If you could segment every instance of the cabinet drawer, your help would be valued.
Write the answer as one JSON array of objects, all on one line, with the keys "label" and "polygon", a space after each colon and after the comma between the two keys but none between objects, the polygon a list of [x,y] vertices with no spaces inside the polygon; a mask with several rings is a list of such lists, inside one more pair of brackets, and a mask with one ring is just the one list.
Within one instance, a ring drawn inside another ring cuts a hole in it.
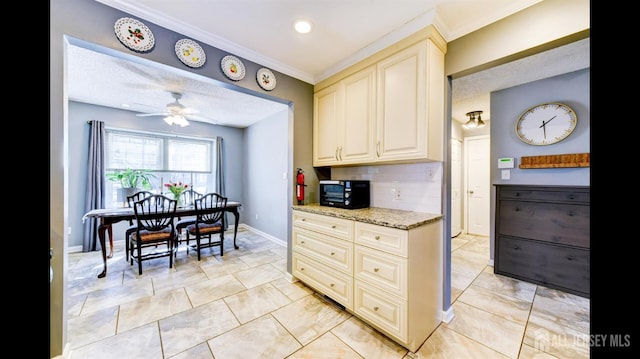
[{"label": "cabinet drawer", "polygon": [[541,242],[498,236],[497,242],[495,273],[509,276],[584,296],[589,296],[590,288],[590,257],[589,250],[562,246]]},{"label": "cabinet drawer", "polygon": [[344,219],[304,212],[294,210],[292,216],[294,226],[305,228],[318,232],[326,234],[349,241],[352,241],[353,227],[353,221]]},{"label": "cabinet drawer", "polygon": [[353,267],[353,243],[344,240],[338,239],[302,228],[293,227],[292,236],[293,250],[304,254],[309,257],[319,261],[331,267],[342,271],[351,275]]},{"label": "cabinet drawer", "polygon": [[586,248],[590,248],[590,206],[552,203],[509,201],[500,201],[497,234],[531,239]]},{"label": "cabinet drawer", "polygon": [[355,259],[355,267],[354,276],[356,280],[361,280],[366,282],[390,293],[405,299],[407,298],[407,259],[393,255],[366,247],[358,245],[354,247]]},{"label": "cabinet drawer", "polygon": [[401,342],[406,342],[408,334],[407,321],[407,302],[370,286],[363,282],[356,280],[354,286],[354,312],[380,329]]},{"label": "cabinet drawer", "polygon": [[513,188],[501,188],[500,190],[499,199],[510,199],[532,201],[557,202],[566,203],[573,203],[590,204],[590,193],[589,189],[575,188],[556,188],[555,190],[552,188],[534,188],[517,187]]},{"label": "cabinet drawer", "polygon": [[368,223],[356,222],[355,225],[355,243],[377,249],[404,257],[408,257],[408,231],[392,228],[369,224]]},{"label": "cabinet drawer", "polygon": [[351,276],[332,269],[299,253],[294,252],[292,255],[292,274],[299,279],[324,294],[328,296],[348,309],[353,311],[353,280]]}]

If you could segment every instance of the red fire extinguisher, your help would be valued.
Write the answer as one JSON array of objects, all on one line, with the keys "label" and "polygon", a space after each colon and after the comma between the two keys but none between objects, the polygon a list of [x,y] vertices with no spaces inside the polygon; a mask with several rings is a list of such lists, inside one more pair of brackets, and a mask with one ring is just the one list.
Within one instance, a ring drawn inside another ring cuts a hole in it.
[{"label": "red fire extinguisher", "polygon": [[300,205],[304,204],[304,187],[307,187],[304,183],[304,174],[301,168],[297,168],[297,176],[296,193],[299,206]]}]

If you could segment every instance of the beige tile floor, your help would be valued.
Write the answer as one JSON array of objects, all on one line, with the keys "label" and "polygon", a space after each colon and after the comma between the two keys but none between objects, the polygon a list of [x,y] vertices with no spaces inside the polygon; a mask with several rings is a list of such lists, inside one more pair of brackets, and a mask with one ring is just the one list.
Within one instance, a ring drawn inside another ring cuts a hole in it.
[{"label": "beige tile floor", "polygon": [[108,261],[108,275],[103,279],[96,278],[102,267],[100,252],[70,253],[67,289],[69,357],[73,359],[92,358],[216,358],[327,358],[589,358],[589,300],[584,298],[494,274],[489,264],[489,238],[461,235],[452,240],[452,299],[455,318],[448,323],[442,323],[417,352],[412,353],[388,339],[349,313],[328,303],[300,282],[290,283],[286,278],[286,248],[248,230],[240,228],[237,241],[240,249],[234,251],[230,233],[226,235],[224,256],[220,256],[217,248],[204,250],[200,263],[194,251],[179,251],[175,267],[169,270],[167,257],[144,262],[142,275],[137,275],[137,266],[125,262],[123,243],[116,242],[115,256]]}]

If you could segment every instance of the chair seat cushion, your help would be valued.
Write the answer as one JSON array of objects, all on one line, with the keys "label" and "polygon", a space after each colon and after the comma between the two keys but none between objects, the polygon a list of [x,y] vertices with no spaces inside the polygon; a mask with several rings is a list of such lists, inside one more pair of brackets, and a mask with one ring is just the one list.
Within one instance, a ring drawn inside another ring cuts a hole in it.
[{"label": "chair seat cushion", "polygon": [[[204,235],[212,233],[217,233],[222,231],[222,226],[221,222],[217,222],[213,224],[200,223],[199,226],[199,231],[201,235]],[[188,229],[189,233],[195,235],[196,233],[196,225],[194,224],[190,224],[192,225],[187,226],[187,231]]]},{"label": "chair seat cushion", "polygon": [[[142,242],[165,240],[171,238],[172,234],[170,229],[166,229],[161,231],[154,231],[140,230],[140,238]],[[138,233],[132,233],[132,239],[137,240]]]}]

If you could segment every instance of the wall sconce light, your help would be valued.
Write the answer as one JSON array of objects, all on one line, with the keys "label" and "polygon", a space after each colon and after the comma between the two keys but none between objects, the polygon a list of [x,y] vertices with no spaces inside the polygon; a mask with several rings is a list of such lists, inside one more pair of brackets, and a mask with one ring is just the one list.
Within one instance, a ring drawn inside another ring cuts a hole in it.
[{"label": "wall sconce light", "polygon": [[481,119],[481,115],[484,111],[477,110],[466,113],[466,116],[468,116],[471,118],[462,126],[467,129],[479,128],[485,126],[485,122]]}]

